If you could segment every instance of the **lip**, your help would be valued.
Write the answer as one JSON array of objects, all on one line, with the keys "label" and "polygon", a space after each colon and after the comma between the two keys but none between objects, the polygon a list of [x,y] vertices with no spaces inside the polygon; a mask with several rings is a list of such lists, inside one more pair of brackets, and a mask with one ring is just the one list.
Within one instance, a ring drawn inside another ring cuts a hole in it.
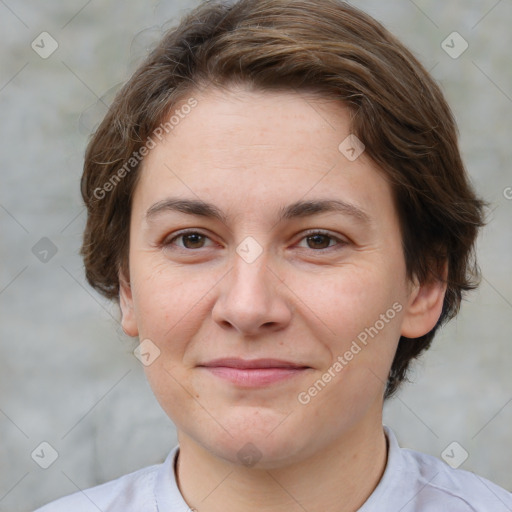
[{"label": "lip", "polygon": [[261,387],[282,381],[301,374],[309,368],[308,366],[293,362],[275,359],[265,359],[245,360],[237,358],[225,358],[218,359],[199,365],[214,375],[242,387]]}]

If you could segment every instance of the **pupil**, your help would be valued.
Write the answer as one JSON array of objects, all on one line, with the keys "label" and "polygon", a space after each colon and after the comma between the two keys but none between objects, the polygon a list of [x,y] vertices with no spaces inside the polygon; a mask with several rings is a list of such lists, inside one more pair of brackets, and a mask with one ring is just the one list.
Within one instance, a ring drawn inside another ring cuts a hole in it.
[{"label": "pupil", "polygon": [[[190,241],[190,239],[192,239],[191,243],[195,246],[196,244],[201,242],[202,236],[203,235],[197,234],[188,234],[190,235],[186,235],[184,239],[188,241]],[[185,246],[187,246],[190,244],[185,243]]]},{"label": "pupil", "polygon": [[[325,246],[321,248],[323,248],[327,247],[329,244],[328,240],[327,239],[328,238],[326,235],[316,234],[318,235],[313,235],[307,238],[312,239],[314,240],[313,244],[320,243],[318,244]],[[326,240],[327,240],[327,244],[324,243],[324,244],[321,243],[321,239],[323,239],[325,243]],[[319,240],[320,238],[320,242]]]}]

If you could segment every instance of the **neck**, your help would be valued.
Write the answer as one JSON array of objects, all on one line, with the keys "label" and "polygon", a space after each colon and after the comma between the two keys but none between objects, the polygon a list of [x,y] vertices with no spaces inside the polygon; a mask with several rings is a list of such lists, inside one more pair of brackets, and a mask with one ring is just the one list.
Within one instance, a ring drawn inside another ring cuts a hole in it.
[{"label": "neck", "polygon": [[353,512],[359,509],[374,490],[383,475],[387,459],[387,447],[381,419],[368,425],[358,425],[320,451],[294,465],[267,470],[239,466],[214,456],[186,435],[180,433],[180,449],[177,472],[177,479],[181,494],[189,506],[202,512],[250,512],[264,509],[287,512],[293,508],[316,512]]}]

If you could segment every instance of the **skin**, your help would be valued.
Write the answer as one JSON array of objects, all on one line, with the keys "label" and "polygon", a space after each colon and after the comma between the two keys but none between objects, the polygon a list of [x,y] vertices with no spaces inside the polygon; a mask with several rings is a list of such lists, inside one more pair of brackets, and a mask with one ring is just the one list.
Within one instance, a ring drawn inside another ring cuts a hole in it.
[{"label": "skin", "polygon": [[[144,159],[141,178],[134,193],[130,229],[129,276],[120,275],[122,324],[127,335],[151,340],[161,353],[145,370],[157,400],[177,427],[180,450],[177,478],[180,490],[189,506],[201,511],[303,510],[323,512],[357,510],[374,490],[385,469],[387,450],[381,421],[385,383],[400,335],[416,338],[432,330],[441,313],[445,287],[436,282],[421,285],[407,280],[398,219],[388,182],[365,152],[352,163],[337,148],[349,134],[350,110],[343,104],[304,93],[255,91],[240,87],[222,91],[211,88],[193,95],[199,103]],[[240,388],[197,366],[218,357],[277,358],[304,364],[310,368],[287,380],[256,389]],[[353,340],[397,303],[402,309],[305,405],[297,401],[298,394],[309,389],[350,347]],[[297,200],[340,199],[365,211],[369,219],[366,224],[346,213],[328,212],[278,222],[279,209]],[[226,222],[175,211],[162,211],[148,219],[147,209],[171,196],[211,202],[226,215]],[[235,250],[250,235],[263,251],[249,264]],[[251,467],[244,466],[236,454],[251,442],[261,458]],[[182,229],[196,230],[205,237],[174,237]],[[310,229],[328,231],[328,237],[308,239]]]}]

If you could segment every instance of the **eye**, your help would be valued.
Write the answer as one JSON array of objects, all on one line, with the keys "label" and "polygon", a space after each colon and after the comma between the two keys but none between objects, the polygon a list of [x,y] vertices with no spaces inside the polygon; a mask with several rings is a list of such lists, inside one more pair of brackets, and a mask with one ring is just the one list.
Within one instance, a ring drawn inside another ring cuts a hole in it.
[{"label": "eye", "polygon": [[309,249],[320,250],[330,249],[334,246],[329,244],[332,241],[338,242],[334,245],[342,246],[347,245],[347,242],[324,231],[317,230],[308,232],[301,240],[306,240]]},{"label": "eye", "polygon": [[166,240],[161,244],[165,247],[169,246],[174,245],[174,241],[181,239],[183,240],[183,245],[178,245],[179,248],[192,250],[193,249],[199,249],[204,248],[204,244],[206,240],[210,240],[208,237],[200,232],[191,230],[179,233],[171,238]]},{"label": "eye", "polygon": [[[187,231],[183,231],[163,241],[162,247],[176,246],[180,249],[188,250],[201,249],[206,248],[205,244],[207,240],[211,241],[209,237],[198,231],[191,230]],[[335,246],[342,246],[347,245],[347,242],[337,237],[335,237],[328,232],[316,230],[312,230],[308,232],[300,240],[305,240],[307,245],[306,249],[312,249],[316,252],[323,250],[330,249]],[[174,243],[181,239],[183,245]]]}]

